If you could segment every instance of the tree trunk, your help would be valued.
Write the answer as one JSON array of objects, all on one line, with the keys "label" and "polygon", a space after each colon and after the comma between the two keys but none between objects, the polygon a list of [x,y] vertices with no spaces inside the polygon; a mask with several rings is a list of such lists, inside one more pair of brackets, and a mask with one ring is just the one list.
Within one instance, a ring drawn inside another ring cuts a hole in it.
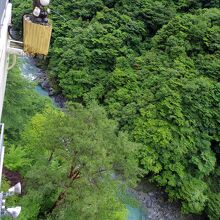
[{"label": "tree trunk", "polygon": [[47,213],[47,214],[51,214],[54,210],[55,209],[60,205],[62,204],[65,198],[66,192],[68,188],[70,188],[74,180],[75,180],[79,178],[79,172],[78,170],[74,170],[76,169],[72,166],[71,165],[70,171],[68,176],[68,180],[69,179],[71,180],[69,184],[65,186],[65,188],[63,192],[62,191],[53,205],[49,210]]}]

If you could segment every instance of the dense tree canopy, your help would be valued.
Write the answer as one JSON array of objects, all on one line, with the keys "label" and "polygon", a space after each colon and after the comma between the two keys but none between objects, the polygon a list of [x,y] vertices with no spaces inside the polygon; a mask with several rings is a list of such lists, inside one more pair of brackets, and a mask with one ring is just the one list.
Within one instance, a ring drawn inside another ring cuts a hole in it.
[{"label": "dense tree canopy", "polygon": [[120,133],[116,135],[116,126],[114,122],[107,119],[104,110],[96,105],[92,105],[89,109],[83,109],[82,106],[70,106],[65,113],[50,108],[45,110],[44,114],[38,114],[32,118],[31,122],[27,126],[22,136],[21,142],[22,144],[21,148],[26,152],[26,156],[32,161],[21,169],[25,177],[26,183],[26,194],[22,200],[24,210],[20,219],[30,220],[37,219],[76,219],[80,220],[89,219],[104,219],[108,220],[113,219],[125,219],[120,217],[126,209],[120,198],[119,192],[124,190],[120,176],[115,179],[114,176],[115,172],[123,174],[123,184],[127,178],[127,183],[133,184],[140,173],[135,155],[140,145],[129,142],[126,134]]},{"label": "dense tree canopy", "polygon": [[[219,219],[220,195],[220,151],[219,147],[220,135],[220,86],[219,82],[220,60],[220,16],[219,1],[215,0],[161,0],[95,0],[89,1],[81,0],[61,2],[60,0],[54,0],[52,4],[52,17],[54,30],[50,53],[47,61],[50,80],[56,90],[66,96],[69,100],[80,102],[85,105],[95,100],[105,107],[109,117],[117,121],[119,130],[128,132],[130,140],[143,144],[138,153],[139,166],[144,169],[146,176],[160,186],[164,187],[170,199],[181,201],[183,213],[201,213],[205,210],[211,220]],[[20,15],[24,7],[22,6],[15,9],[15,13]],[[50,146],[45,139],[46,147]]]}]

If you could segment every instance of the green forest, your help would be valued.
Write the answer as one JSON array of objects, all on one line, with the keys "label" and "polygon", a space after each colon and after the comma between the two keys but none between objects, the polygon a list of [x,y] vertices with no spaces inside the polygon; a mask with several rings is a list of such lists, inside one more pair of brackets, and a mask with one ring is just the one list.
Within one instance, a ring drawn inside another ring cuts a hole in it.
[{"label": "green forest", "polygon": [[[180,201],[182,213],[205,214],[212,220],[220,220],[220,5],[219,0],[83,0],[69,1],[53,0],[50,5],[51,11],[50,18],[54,24],[49,56],[42,62],[51,84],[57,94],[62,94],[68,101],[64,109],[55,108],[48,99],[29,91],[34,85],[21,77],[18,67],[9,73],[5,101],[3,120],[6,126],[7,150],[5,165],[8,169],[18,172],[22,175],[24,188],[23,195],[11,201],[22,206],[21,220],[38,220],[42,219],[53,220],[126,220],[125,194],[126,187],[134,187],[139,180],[146,178],[166,192],[170,201]],[[23,14],[30,12],[33,3],[29,0],[13,0],[13,26],[17,31],[21,31]],[[119,174],[117,178],[113,177],[115,173]]]}]

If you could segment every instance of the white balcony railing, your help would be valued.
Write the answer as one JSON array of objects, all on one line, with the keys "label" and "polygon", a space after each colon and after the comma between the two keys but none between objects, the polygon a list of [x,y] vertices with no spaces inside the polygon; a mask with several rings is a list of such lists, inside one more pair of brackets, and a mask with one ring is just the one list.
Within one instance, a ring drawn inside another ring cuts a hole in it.
[{"label": "white balcony railing", "polygon": [[1,188],[2,174],[3,169],[4,153],[5,149],[4,144],[4,124],[0,124],[0,186]]},{"label": "white balcony railing", "polygon": [[0,150],[1,148],[4,144],[4,124],[1,124],[0,122]]},{"label": "white balcony railing", "polygon": [[5,90],[8,68],[8,56],[7,49],[9,44],[8,27],[11,22],[12,4],[7,0],[0,0],[1,6],[0,4],[0,9],[2,14],[0,14],[0,19],[1,24],[0,29],[0,123],[1,121],[1,116],[3,105]]}]

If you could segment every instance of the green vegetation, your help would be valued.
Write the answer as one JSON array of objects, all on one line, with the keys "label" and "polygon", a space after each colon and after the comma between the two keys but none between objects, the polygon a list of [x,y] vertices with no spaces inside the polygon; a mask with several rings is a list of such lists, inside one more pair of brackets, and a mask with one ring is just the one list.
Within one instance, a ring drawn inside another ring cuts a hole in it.
[{"label": "green vegetation", "polygon": [[[65,113],[55,109],[47,108],[43,114],[36,114],[28,124],[22,136],[20,148],[24,151],[31,162],[21,169],[26,179],[26,194],[22,200],[22,206],[25,208],[20,219],[31,220],[40,218],[41,219],[107,219],[105,220],[115,219],[116,213],[120,213],[125,207],[118,197],[119,190],[123,191],[123,185],[119,177],[115,180],[113,177],[114,172],[123,173],[123,179],[126,178],[130,183],[134,183],[136,176],[140,173],[134,153],[139,146],[128,141],[127,135],[120,133],[116,136],[116,123],[107,119],[104,110],[96,105],[92,105],[89,109],[85,109],[81,106],[70,105]],[[35,205],[30,207],[30,203]]]},{"label": "green vegetation", "polygon": [[4,103],[3,116],[2,120],[5,124],[6,134],[9,141],[15,141],[19,140],[20,134],[23,130],[26,124],[31,118],[33,116],[38,112],[40,112],[44,109],[46,105],[50,105],[50,100],[44,98],[39,96],[34,90],[34,85],[27,80],[22,77],[17,65],[13,70],[9,71],[7,82],[7,86],[6,90]]},{"label": "green vegetation", "polygon": [[[68,108],[63,112],[51,106],[47,100],[38,96],[33,90],[33,86],[22,78],[17,68],[9,73],[7,90],[6,94],[4,114],[4,122],[9,124],[5,132],[8,138],[5,160],[5,165],[8,169],[19,172],[24,178],[25,182],[24,197],[7,201],[7,205],[22,204],[22,213],[19,219],[31,220],[36,219],[82,219],[115,219],[122,220],[126,219],[127,211],[124,202],[124,196],[120,197],[128,185],[132,186],[137,182],[137,177],[141,175],[141,170],[138,166],[138,160],[136,155],[141,145],[129,142],[127,134],[117,131],[117,125],[114,121],[107,119],[105,110],[96,104],[92,104],[87,109],[78,104],[69,104]],[[14,125],[10,120],[9,114],[13,115],[14,119]],[[121,174],[121,176],[114,177],[116,174]],[[17,95],[16,103],[14,98]],[[14,137],[15,133],[19,137]],[[23,121],[19,119],[22,117]]]},{"label": "green vegetation", "polygon": [[[166,1],[144,0],[80,0],[63,2],[59,0],[53,0],[52,5],[52,16],[54,30],[51,49],[47,62],[50,80],[57,92],[61,93],[71,101],[79,102],[85,106],[89,106],[94,100],[104,107],[109,117],[118,122],[118,130],[128,133],[130,140],[141,144],[137,153],[131,155],[138,158],[128,158],[132,160],[138,159],[140,168],[144,170],[145,175],[159,186],[164,187],[171,200],[179,200],[182,204],[182,212],[201,214],[204,210],[211,220],[220,219],[220,166],[220,129],[220,85],[219,81],[220,61],[220,16],[219,1],[215,0],[170,0]],[[60,189],[59,180],[67,170],[66,163],[70,166],[71,162],[66,158],[63,146],[65,138],[58,140],[50,137],[60,137],[67,135],[67,143],[71,144],[72,140],[69,135],[77,135],[92,144],[93,140],[89,137],[90,129],[82,118],[88,114],[92,116],[97,106],[86,109],[72,107],[65,113],[57,112],[34,116],[24,132],[30,136],[31,140],[27,138],[26,147],[31,149],[33,155],[28,155],[27,159],[33,160],[33,165],[26,170],[27,186],[26,204],[36,197],[32,219],[41,219],[44,212],[47,217],[61,219],[68,218],[68,213],[65,201],[72,202],[76,200],[79,195],[82,200],[72,207],[75,213],[88,206],[83,199],[88,195],[94,200],[101,194],[88,187],[87,182],[77,183],[77,187],[85,186],[80,194],[71,193],[70,198],[65,198],[59,209],[50,213],[51,205],[60,194],[56,191],[64,192]],[[108,213],[112,216],[106,216],[106,204],[113,200],[116,191],[109,188],[107,195],[102,195],[105,202],[96,204],[100,211],[101,219],[115,219],[114,214],[118,211],[116,203],[112,203],[114,212]],[[105,162],[108,167],[109,159],[113,159],[115,154],[120,157],[121,152],[126,149],[128,154],[133,147],[120,148],[120,144],[114,144],[115,148],[111,148],[112,135],[106,141],[105,150],[114,154]],[[98,155],[99,143],[104,138],[101,125],[94,123],[98,136],[97,145],[94,150]],[[83,155],[90,166],[87,171],[91,169],[97,169],[96,163],[101,162],[88,159],[87,146]],[[89,207],[82,219],[97,219],[94,206],[91,213]],[[49,152],[56,148],[53,161],[50,166],[45,161]],[[69,124],[80,111],[78,117],[82,127],[77,131],[74,124]],[[15,8],[15,15],[23,13],[28,1],[24,1],[20,6]],[[40,123],[42,127],[35,128],[34,120],[47,121],[47,129]],[[130,162],[122,160],[124,168],[123,173],[131,171]],[[46,204],[41,204],[47,194],[51,194]],[[55,169],[61,164],[63,168],[53,176]],[[85,125],[86,136],[79,136]],[[46,186],[45,181],[50,178],[50,186]],[[112,136],[117,131],[113,125]],[[46,178],[42,180],[42,169]],[[13,22],[17,23],[19,17],[18,15]],[[97,121],[106,119],[101,119],[99,113]],[[79,182],[85,181],[83,175]],[[43,186],[42,194],[38,192]],[[61,124],[68,118],[65,125]],[[19,1],[14,1],[17,7]],[[56,127],[56,123],[61,125]]]}]

